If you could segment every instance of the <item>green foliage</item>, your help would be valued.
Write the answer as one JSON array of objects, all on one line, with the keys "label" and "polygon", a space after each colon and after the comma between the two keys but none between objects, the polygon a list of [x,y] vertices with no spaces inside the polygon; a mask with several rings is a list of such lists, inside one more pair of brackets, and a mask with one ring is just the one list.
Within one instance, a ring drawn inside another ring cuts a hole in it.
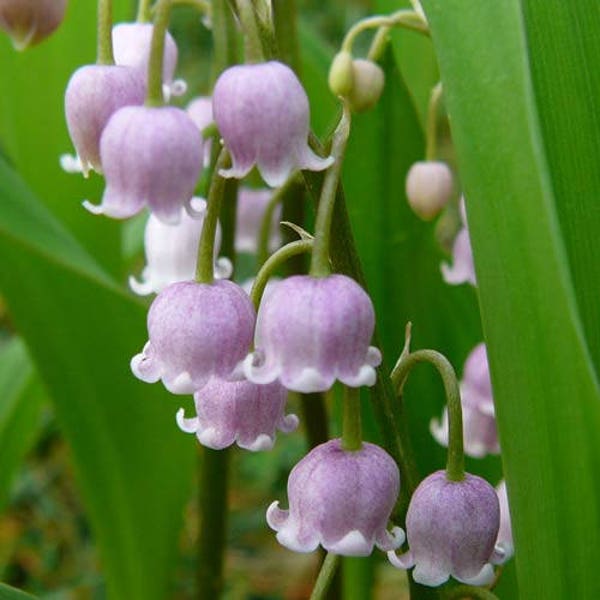
[{"label": "green foliage", "polygon": [[93,527],[97,533],[109,591],[113,598],[164,598],[175,554],[183,504],[189,490],[194,453],[191,449],[194,442],[180,435],[174,423],[174,414],[181,403],[158,387],[143,385],[130,374],[128,358],[140,350],[146,339],[144,306],[133,299],[107,276],[6,165],[0,164],[0,287],[16,324],[31,349],[31,355],[48,389],[64,431],[73,449],[76,466]]},{"label": "green foliage", "polygon": [[494,391],[517,548],[517,570],[522,598],[594,598],[600,593],[595,567],[600,559],[599,532],[600,394],[593,358],[597,358],[598,314],[591,307],[590,294],[597,293],[599,266],[590,243],[597,228],[598,173],[581,171],[597,159],[598,121],[591,99],[598,97],[597,37],[582,34],[598,24],[591,3],[504,2],[471,4],[468,9],[458,0],[423,0],[431,24],[466,193],[480,292],[480,301],[491,366]]},{"label": "green foliage", "polygon": [[0,583],[0,600],[35,600],[34,597],[21,591],[9,586]]}]

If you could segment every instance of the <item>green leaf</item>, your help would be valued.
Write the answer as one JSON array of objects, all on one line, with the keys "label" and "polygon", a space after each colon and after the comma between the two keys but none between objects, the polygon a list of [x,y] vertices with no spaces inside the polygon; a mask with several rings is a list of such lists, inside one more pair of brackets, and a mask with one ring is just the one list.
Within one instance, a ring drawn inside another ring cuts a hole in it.
[{"label": "green leaf", "polygon": [[174,414],[184,400],[169,395],[159,386],[148,386],[136,380],[130,372],[129,359],[142,348],[147,337],[144,306],[120,289],[53,218],[12,170],[0,162],[0,288],[16,325],[28,345],[31,355],[55,405],[58,418],[71,445],[85,501],[98,541],[110,598],[146,599],[165,599],[177,546],[183,506],[188,493],[195,454],[195,441],[180,434],[174,422]]},{"label": "green leaf", "polygon": [[0,584],[0,600],[35,600],[35,597],[22,591],[4,584]]},{"label": "green leaf", "polygon": [[[95,256],[100,263],[115,273],[119,272],[120,265],[119,222],[91,215],[81,207],[81,201],[87,198],[96,203],[102,194],[102,180],[95,175],[86,181],[81,175],[67,174],[59,167],[59,155],[74,152],[67,129],[64,113],[64,93],[71,74],[80,66],[95,62],[96,40],[96,27],[95,10],[89,2],[70,2],[68,7],[65,20],[58,30],[40,45],[22,52],[15,52],[6,34],[0,36],[0,145],[22,176],[45,204],[65,223],[81,244]],[[127,0],[114,0],[115,22],[131,16],[131,2]]]},{"label": "green leaf", "polygon": [[4,509],[8,500],[11,484],[24,456],[31,446],[38,429],[43,401],[43,392],[22,340],[16,337],[7,342],[0,350],[0,513]]},{"label": "green leaf", "polygon": [[[479,286],[481,311],[488,349],[517,550],[517,572],[521,598],[595,598],[600,594],[600,581],[594,572],[599,561],[600,455],[600,391],[591,356],[596,356],[597,316],[591,309],[588,294],[597,292],[599,267],[591,241],[598,232],[598,173],[581,171],[597,159],[598,121],[591,98],[598,97],[598,40],[590,32],[599,24],[594,3],[499,2],[471,3],[467,6],[459,0],[423,0],[431,26],[466,193]],[[581,238],[573,228],[576,223],[582,230]],[[596,193],[581,194],[582,186]]]}]

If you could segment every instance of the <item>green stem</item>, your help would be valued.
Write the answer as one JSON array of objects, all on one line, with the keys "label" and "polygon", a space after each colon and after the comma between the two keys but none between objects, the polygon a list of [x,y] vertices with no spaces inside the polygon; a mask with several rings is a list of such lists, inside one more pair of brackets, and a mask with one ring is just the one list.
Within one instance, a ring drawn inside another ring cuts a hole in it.
[{"label": "green stem", "polygon": [[172,4],[172,0],[158,0],[156,6],[148,70],[148,86],[145,106],[160,106],[164,105],[163,87],[163,65],[165,38],[170,19]]},{"label": "green stem", "polygon": [[286,63],[300,76],[301,61],[300,58],[298,38],[298,16],[296,0],[272,0],[274,28],[279,57]]},{"label": "green stem", "polygon": [[274,212],[278,205],[282,203],[286,197],[300,182],[298,174],[294,174],[285,182],[283,186],[279,188],[274,192],[267,205],[263,214],[259,231],[257,249],[257,263],[259,267],[263,265],[268,258],[269,254],[269,245],[271,234],[272,221]]},{"label": "green stem", "polygon": [[343,40],[341,50],[352,53],[354,42],[358,35],[364,31],[371,29],[377,29],[383,27],[402,27],[429,36],[429,28],[427,24],[417,12],[411,10],[403,9],[389,15],[374,16],[363,19],[350,28]]},{"label": "green stem", "polygon": [[360,398],[360,388],[345,386],[342,438],[342,448],[347,451],[356,451],[361,449],[362,445],[361,411]]},{"label": "green stem", "polygon": [[197,575],[197,596],[199,600],[214,600],[220,598],[223,590],[224,549],[226,545],[227,517],[227,495],[230,458],[230,448],[217,451],[206,448],[200,447],[200,472],[198,507],[199,513],[199,529]]},{"label": "green stem", "polygon": [[97,46],[97,64],[102,65],[115,65],[112,42],[112,0],[98,0],[98,11],[97,15],[98,21]]},{"label": "green stem", "polygon": [[324,399],[324,394],[320,393],[312,393],[308,394],[298,394],[300,397],[300,403],[302,414],[302,420],[303,421],[309,448],[311,449],[321,444],[326,442],[329,438],[328,417]]},{"label": "green stem", "polygon": [[250,298],[257,310],[265,288],[269,280],[275,271],[286,261],[290,258],[299,254],[310,252],[313,248],[314,240],[300,240],[285,245],[269,257],[269,258],[260,269],[256,276],[250,294]]},{"label": "green stem", "polygon": [[232,12],[228,4],[227,0],[213,0],[212,5],[212,23],[213,45],[212,77],[213,83],[226,68],[239,62],[236,27]]},{"label": "green stem", "polygon": [[444,600],[455,600],[466,599],[468,598],[474,600],[498,600],[498,597],[488,589],[469,585],[459,585],[449,590],[443,597]]},{"label": "green stem", "polygon": [[219,174],[219,170],[229,167],[230,157],[228,151],[223,148],[220,153],[214,170],[210,185],[207,202],[207,209],[202,228],[198,250],[198,256],[196,272],[196,280],[201,283],[205,283],[212,284],[214,277],[214,250],[216,230],[220,213],[227,180]]},{"label": "green stem", "polygon": [[328,590],[337,570],[339,563],[339,555],[328,553],[323,563],[310,598],[310,600],[326,600]]},{"label": "green stem", "polygon": [[378,30],[372,42],[367,55],[367,59],[373,62],[377,62],[381,57],[389,41],[390,27],[382,27],[378,29]]},{"label": "green stem", "polygon": [[323,277],[329,275],[330,271],[329,260],[329,252],[332,221],[336,195],[340,179],[344,155],[350,131],[351,113],[348,103],[343,102],[343,112],[337,127],[333,134],[331,154],[334,158],[334,161],[325,174],[321,190],[315,227],[315,240],[309,274],[314,277]]},{"label": "green stem", "polygon": [[437,149],[437,124],[440,101],[441,101],[443,90],[441,82],[439,82],[432,90],[429,101],[427,117],[426,142],[426,161],[433,161],[436,159]]},{"label": "green stem", "polygon": [[259,63],[264,61],[264,55],[263,46],[260,29],[252,0],[235,0],[238,16],[244,33],[245,63]]},{"label": "green stem", "polygon": [[138,4],[138,8],[136,20],[139,23],[145,23],[150,22],[151,18],[151,9],[150,11],[151,0],[139,0]]},{"label": "green stem", "polygon": [[451,481],[460,481],[464,479],[464,462],[463,439],[462,410],[459,386],[454,369],[445,356],[435,350],[420,350],[403,355],[391,373],[391,379],[398,395],[402,395],[403,387],[412,368],[417,364],[423,362],[429,362],[437,369],[442,379],[447,400],[448,410],[449,434],[448,439],[447,478]]}]

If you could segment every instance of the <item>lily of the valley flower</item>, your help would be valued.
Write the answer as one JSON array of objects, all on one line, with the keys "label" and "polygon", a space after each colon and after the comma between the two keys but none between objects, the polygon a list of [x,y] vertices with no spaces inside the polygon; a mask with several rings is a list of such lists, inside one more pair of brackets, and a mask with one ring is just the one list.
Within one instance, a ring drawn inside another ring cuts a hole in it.
[{"label": "lily of the valley flower", "polygon": [[233,166],[221,174],[226,177],[244,178],[255,165],[269,186],[280,187],[294,170],[303,169],[318,171],[326,169],[332,164],[333,158],[320,158],[308,147],[309,119],[309,105],[308,98],[299,80],[290,68],[280,62],[272,61],[266,63],[234,66],[224,71],[217,81],[213,92],[213,110],[216,123],[226,146],[231,153]]},{"label": "lily of the valley flower", "polygon": [[474,286],[476,285],[476,278],[473,255],[471,245],[467,221],[465,203],[463,197],[460,204],[460,212],[463,226],[458,233],[455,239],[452,250],[452,266],[445,262],[441,264],[441,271],[445,282],[451,285],[458,285],[464,283],[469,283]]},{"label": "lily of the valley flower", "polygon": [[211,284],[202,284],[191,281],[172,284],[162,291],[154,300],[148,314],[148,324],[149,340],[142,352],[134,357],[131,362],[132,371],[141,380],[152,383],[162,380],[166,388],[173,393],[188,394],[201,389],[213,377],[227,379],[244,356],[251,342],[255,316],[254,309],[247,295],[241,287],[227,280],[218,280]]},{"label": "lily of the valley flower", "polygon": [[451,169],[442,161],[420,161],[412,165],[407,175],[406,184],[406,193],[409,204],[414,212],[422,219],[428,221],[434,218],[446,205],[452,196],[453,188],[453,179]]},{"label": "lily of the valley flower", "polygon": [[277,539],[284,546],[297,552],[311,552],[321,544],[327,551],[346,556],[368,556],[375,546],[385,551],[393,550],[404,542],[404,534],[400,528],[393,528],[390,533],[386,527],[398,495],[400,482],[399,471],[393,459],[382,448],[366,442],[357,451],[347,451],[342,448],[341,439],[335,439],[316,447],[293,468],[288,479],[288,492],[289,510],[280,509],[276,500],[267,509],[267,522],[277,533]]},{"label": "lily of the valley flower", "polygon": [[475,585],[485,585],[491,582],[494,575],[491,563],[502,563],[505,558],[502,548],[495,549],[500,519],[499,503],[494,488],[481,478],[467,473],[462,481],[448,480],[445,469],[434,473],[423,480],[412,496],[406,518],[406,532],[409,550],[400,556],[393,552],[388,553],[389,561],[398,568],[405,569],[413,568],[412,577],[418,583],[429,586],[440,586],[451,576],[463,582]]},{"label": "lily of the valley flower", "polygon": [[381,352],[370,344],[375,322],[374,308],[368,295],[356,282],[347,276],[336,274],[320,278],[299,275],[282,280],[261,303],[257,320],[255,339],[255,352],[247,357],[244,363],[244,372],[249,380],[262,384],[278,380],[288,389],[305,393],[328,390],[337,378],[350,387],[372,386],[376,379],[375,367],[381,363]]},{"label": "lily of the valley flower", "polygon": [[[245,187],[241,187],[238,194],[235,245],[238,252],[256,253],[257,249],[257,243],[265,211],[270,200],[273,192],[267,189],[253,189]],[[270,225],[269,238],[269,251],[275,251],[281,244],[281,237],[279,229],[279,223],[281,219],[281,204],[274,209]]]},{"label": "lily of the valley flower", "polygon": [[235,443],[242,448],[252,451],[269,450],[274,446],[277,428],[286,433],[296,430],[299,420],[294,414],[284,415],[288,392],[278,381],[267,385],[257,385],[247,381],[227,381],[220,379],[213,379],[194,395],[197,416],[193,418],[185,418],[183,408],[177,412],[177,422],[180,428],[187,433],[195,433],[200,444],[213,449],[222,449]]}]

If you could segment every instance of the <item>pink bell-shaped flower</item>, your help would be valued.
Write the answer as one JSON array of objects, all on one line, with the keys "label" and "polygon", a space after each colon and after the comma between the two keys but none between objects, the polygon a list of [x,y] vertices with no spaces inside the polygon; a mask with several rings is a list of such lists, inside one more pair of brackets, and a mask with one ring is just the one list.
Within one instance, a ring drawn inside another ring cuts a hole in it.
[{"label": "pink bell-shaped flower", "polygon": [[485,585],[491,582],[494,575],[491,563],[503,562],[504,554],[500,549],[496,552],[494,548],[499,526],[500,512],[498,500],[494,488],[480,477],[468,474],[460,481],[450,481],[443,469],[430,475],[422,481],[411,498],[406,519],[406,532],[409,548],[405,554],[398,556],[393,552],[388,552],[389,561],[398,568],[407,569],[414,567],[412,577],[418,583],[432,587],[441,585],[451,576],[463,582],[475,585]]},{"label": "pink bell-shaped flower", "polygon": [[[477,458],[481,458],[488,454],[496,454],[500,452],[491,383],[485,343],[479,343],[469,355],[465,363],[463,378],[460,385],[463,416],[463,441],[465,454]],[[444,446],[448,446],[448,412],[445,408],[440,422],[432,420],[430,427],[432,434],[437,441]]]},{"label": "pink bell-shaped flower", "polygon": [[138,72],[128,67],[109,65],[87,65],[80,68],[71,76],[65,94],[65,112],[69,133],[75,147],[82,171],[86,177],[91,169],[102,172],[100,145],[101,136],[108,122],[114,113],[125,106],[140,105],[145,101],[145,82]]},{"label": "pink bell-shaped flower", "polygon": [[[201,132],[212,123],[214,122],[212,107],[212,97],[197,97],[188,104],[186,111],[192,120]],[[204,165],[206,168],[210,163],[211,159],[212,139],[206,139],[204,143]]]},{"label": "pink bell-shaped flower", "polygon": [[201,444],[213,449],[222,449],[235,443],[242,448],[252,451],[269,450],[274,446],[277,428],[286,433],[296,430],[299,421],[295,414],[285,415],[285,407],[288,391],[277,382],[266,385],[257,385],[247,381],[227,381],[215,378],[194,394],[197,416],[193,418],[185,418],[183,408],[177,412],[177,423],[184,432],[195,433]]},{"label": "pink bell-shaped flower", "polygon": [[292,469],[288,481],[289,510],[280,509],[276,500],[267,509],[267,521],[270,527],[277,532],[277,540],[284,546],[296,552],[312,552],[321,544],[327,551],[346,556],[366,556],[371,554],[374,545],[385,551],[394,550],[404,542],[404,532],[395,526],[389,533],[386,526],[398,496],[400,481],[399,472],[395,462],[381,447],[365,442],[358,451],[342,450],[341,439],[334,439],[316,447]]},{"label": "pink bell-shaped flower", "polygon": [[[257,244],[265,211],[273,194],[271,190],[265,189],[253,189],[241,187],[238,194],[235,243],[237,252],[255,253],[258,249]],[[273,212],[270,226],[268,250],[274,252],[281,244],[281,237],[279,229],[279,223],[281,219],[282,205],[278,205]]]},{"label": "pink bell-shaped flower", "polygon": [[500,508],[500,525],[496,545],[505,555],[505,561],[514,556],[514,546],[510,510],[508,500],[505,480],[502,480],[495,489],[498,497]]},{"label": "pink bell-shaped flower", "polygon": [[293,171],[300,169],[319,171],[328,168],[333,162],[333,157],[320,158],[308,147],[309,121],[309,105],[308,98],[299,80],[290,68],[280,62],[272,61],[267,63],[233,66],[224,71],[217,81],[213,92],[213,110],[216,123],[226,146],[231,153],[233,166],[221,174],[226,177],[244,178],[255,164],[268,186],[279,187],[285,182]]},{"label": "pink bell-shaped flower", "polygon": [[288,389],[305,393],[329,390],[337,378],[350,387],[372,386],[376,379],[375,367],[381,363],[381,352],[370,344],[375,322],[373,305],[368,295],[355,281],[345,275],[335,274],[327,277],[293,276],[279,282],[270,295],[262,300],[258,313],[255,337],[255,352],[247,357],[244,363],[244,371],[247,378],[255,383],[264,384],[278,379]]},{"label": "pink bell-shaped flower", "polygon": [[156,107],[139,106],[123,108],[113,115],[101,137],[101,156],[106,182],[106,186],[101,205],[97,206],[85,201],[84,205],[90,212],[117,218],[127,218],[137,214],[146,204],[159,219],[168,224],[176,224],[181,220],[181,206],[192,212],[190,204],[202,166],[203,147],[199,131],[183,110],[168,106]]},{"label": "pink bell-shaped flower", "polygon": [[476,278],[474,262],[469,233],[464,198],[461,198],[460,210],[463,226],[458,233],[454,241],[452,251],[452,266],[445,262],[441,263],[441,270],[444,281],[451,285],[459,285],[463,283],[469,283],[476,287]]},{"label": "pink bell-shaped flower", "polygon": [[[151,44],[154,27],[152,23],[121,23],[113,26],[112,33],[113,51],[116,64],[136,68],[146,79],[150,56]],[[165,41],[163,59],[163,82],[167,85],[172,83],[178,59],[178,51],[176,43],[168,30],[165,34]]]},{"label": "pink bell-shaped flower", "polygon": [[177,394],[188,394],[199,390],[213,377],[225,379],[231,376],[236,366],[244,356],[251,342],[255,315],[253,307],[246,293],[237,285],[227,280],[218,280],[211,284],[203,284],[192,281],[175,283],[164,289],[154,300],[148,314],[148,324],[149,340],[142,352],[134,357],[131,362],[132,372],[141,380],[152,383],[162,380],[167,390]]},{"label": "pink bell-shaped flower", "polygon": [[23,50],[40,42],[52,33],[63,21],[66,7],[66,0],[0,0],[0,28],[6,31],[11,38],[14,46],[17,50]]},{"label": "pink bell-shaped flower", "polygon": [[[207,203],[203,199],[194,197],[191,202],[191,207],[198,216],[191,218],[185,210],[181,209],[181,219],[178,225],[167,225],[151,214],[145,227],[144,244],[147,265],[143,269],[141,282],[131,276],[128,281],[131,288],[137,295],[146,295],[159,292],[172,283],[195,279],[199,242]],[[228,278],[232,272],[231,262],[223,256],[215,261],[215,277],[220,278]],[[219,253],[221,241],[221,229],[218,225],[215,238],[215,256]]]}]

